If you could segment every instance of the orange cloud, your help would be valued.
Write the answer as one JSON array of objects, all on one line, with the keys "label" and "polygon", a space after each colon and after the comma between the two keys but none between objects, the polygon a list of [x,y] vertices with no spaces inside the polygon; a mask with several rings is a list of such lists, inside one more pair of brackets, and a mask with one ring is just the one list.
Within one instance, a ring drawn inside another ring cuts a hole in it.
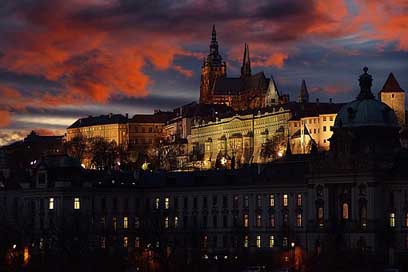
[{"label": "orange cloud", "polygon": [[2,110],[0,110],[0,128],[3,127],[7,127],[11,122],[11,115],[8,111]]}]

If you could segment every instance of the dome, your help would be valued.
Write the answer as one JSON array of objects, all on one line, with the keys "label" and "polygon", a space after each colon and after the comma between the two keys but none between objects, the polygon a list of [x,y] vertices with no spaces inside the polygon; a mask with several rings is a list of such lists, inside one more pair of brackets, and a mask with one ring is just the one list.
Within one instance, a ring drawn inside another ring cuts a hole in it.
[{"label": "dome", "polygon": [[360,89],[361,89],[357,99],[349,103],[342,107],[337,115],[334,125],[334,128],[359,127],[399,127],[399,126],[395,112],[387,105],[375,99],[371,91],[372,81],[373,80],[371,75],[367,73],[368,67],[363,68],[364,73],[359,77]]},{"label": "dome", "polygon": [[363,127],[367,126],[382,127],[399,127],[398,121],[394,111],[387,105],[373,98],[374,99],[364,99],[362,100],[358,99],[351,102],[342,107],[336,117],[334,125],[335,128],[350,127]]}]

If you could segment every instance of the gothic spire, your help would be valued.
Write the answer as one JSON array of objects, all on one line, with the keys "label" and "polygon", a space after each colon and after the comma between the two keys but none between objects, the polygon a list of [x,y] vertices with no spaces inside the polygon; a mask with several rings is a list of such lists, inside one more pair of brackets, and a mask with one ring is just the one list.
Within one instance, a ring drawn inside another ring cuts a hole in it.
[{"label": "gothic spire", "polygon": [[244,54],[243,59],[243,63],[241,69],[241,77],[250,77],[251,75],[251,67],[249,53],[249,49],[248,44],[245,43]]},{"label": "gothic spire", "polygon": [[367,73],[368,69],[369,68],[365,67],[363,69],[364,73],[360,75],[359,79],[360,91],[360,92],[357,98],[358,100],[369,99],[374,99],[374,96],[371,91],[372,82],[373,80],[371,75]]},{"label": "gothic spire", "polygon": [[308,103],[309,101],[309,96],[305,81],[303,78],[302,82],[299,96],[299,103]]},{"label": "gothic spire", "polygon": [[210,44],[210,54],[217,55],[218,55],[218,44],[216,34],[215,24],[214,23],[212,30],[212,36]]}]

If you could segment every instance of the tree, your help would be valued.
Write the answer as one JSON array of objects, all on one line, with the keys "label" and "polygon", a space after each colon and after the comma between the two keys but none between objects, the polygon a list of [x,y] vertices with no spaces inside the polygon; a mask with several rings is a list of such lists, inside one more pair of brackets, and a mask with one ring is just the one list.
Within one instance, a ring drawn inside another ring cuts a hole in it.
[{"label": "tree", "polygon": [[65,143],[65,148],[68,155],[77,159],[82,162],[85,157],[87,152],[88,142],[86,138],[82,136],[75,136],[72,140]]}]

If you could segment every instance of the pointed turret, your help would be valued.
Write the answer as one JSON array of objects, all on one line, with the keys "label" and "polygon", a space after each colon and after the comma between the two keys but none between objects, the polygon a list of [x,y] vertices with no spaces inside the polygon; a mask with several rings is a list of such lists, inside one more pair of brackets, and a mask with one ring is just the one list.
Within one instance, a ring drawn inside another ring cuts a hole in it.
[{"label": "pointed turret", "polygon": [[251,75],[251,67],[249,53],[249,48],[247,44],[245,42],[244,54],[243,59],[243,63],[241,69],[241,77],[245,78],[246,77],[250,77]]},{"label": "pointed turret", "polygon": [[379,92],[405,92],[400,86],[398,82],[392,72],[391,72],[388,77],[381,91]]},{"label": "pointed turret", "polygon": [[309,101],[309,95],[306,85],[304,78],[302,81],[299,97],[298,102],[301,103],[308,103]]},{"label": "pointed turret", "polygon": [[212,36],[210,44],[210,54],[218,55],[218,44],[216,36],[216,32],[215,25],[213,25],[212,32]]},{"label": "pointed turret", "polygon": [[270,106],[275,105],[279,103],[280,94],[273,76],[269,79],[269,84],[266,99],[266,106]]}]

